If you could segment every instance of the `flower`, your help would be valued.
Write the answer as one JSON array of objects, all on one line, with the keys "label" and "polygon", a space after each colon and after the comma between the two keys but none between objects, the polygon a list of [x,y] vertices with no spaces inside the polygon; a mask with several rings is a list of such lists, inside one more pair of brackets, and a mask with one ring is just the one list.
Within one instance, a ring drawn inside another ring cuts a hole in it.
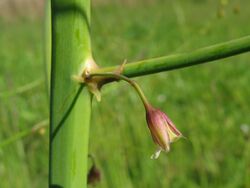
[{"label": "flower", "polygon": [[151,156],[151,159],[157,159],[162,151],[168,152],[170,149],[170,143],[171,143],[177,140],[181,137],[183,137],[181,133],[175,126],[165,113],[158,109],[156,109],[149,105],[146,109],[146,118],[149,130],[150,130],[153,140],[159,147],[155,153]]}]

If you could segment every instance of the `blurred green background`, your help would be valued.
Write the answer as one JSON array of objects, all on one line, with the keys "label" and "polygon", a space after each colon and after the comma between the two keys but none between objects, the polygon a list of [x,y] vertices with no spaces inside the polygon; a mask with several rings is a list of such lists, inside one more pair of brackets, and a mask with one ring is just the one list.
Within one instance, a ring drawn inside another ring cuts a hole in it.
[{"label": "blurred green background", "polygon": [[[88,187],[113,188],[188,188],[209,187],[250,188],[250,54],[245,54],[208,64],[136,78],[146,95],[153,104],[166,112],[176,125],[187,138],[173,144],[170,153],[162,153],[158,160],[151,160],[150,156],[156,149],[146,124],[143,106],[133,89],[123,82],[115,83],[104,88],[101,103],[93,102],[92,122],[90,132],[90,153],[95,157],[97,166],[101,172],[101,181]],[[119,0],[94,0],[92,8],[92,39],[94,56],[98,64],[113,65],[121,64],[124,60],[133,61],[175,53],[191,51],[206,46],[244,36],[250,34],[250,1],[242,0],[221,1],[197,0],[184,1],[180,0]],[[20,131],[28,129],[42,122],[48,118],[48,100],[45,81],[43,59],[44,26],[43,19],[43,1],[17,0],[1,0],[0,5],[0,144]],[[48,177],[48,127],[0,148],[0,188],[42,188],[47,187]]]}]

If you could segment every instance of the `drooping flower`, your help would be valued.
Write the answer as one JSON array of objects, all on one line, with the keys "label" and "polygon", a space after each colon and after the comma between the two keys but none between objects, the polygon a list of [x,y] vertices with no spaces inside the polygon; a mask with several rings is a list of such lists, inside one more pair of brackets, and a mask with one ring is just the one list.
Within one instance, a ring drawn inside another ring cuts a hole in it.
[{"label": "drooping flower", "polygon": [[[130,79],[122,74],[124,67],[125,61],[118,69],[112,72],[104,72],[98,73],[92,72],[92,69],[98,69],[98,67],[92,66],[85,68],[83,72],[81,72],[80,76],[73,76],[73,79],[79,82],[79,83],[83,83],[87,85],[90,92],[95,95],[98,100],[101,100],[100,90],[103,85],[110,82],[115,81],[123,80],[127,82],[135,89],[142,101],[146,110],[147,123],[153,139],[156,144],[157,144],[159,149],[151,157],[153,160],[159,157],[161,151],[166,151],[167,153],[170,149],[170,144],[175,141],[182,137],[183,137],[181,133],[175,126],[165,113],[158,109],[153,108],[148,101],[140,87],[136,82]],[[93,65],[92,61],[89,61],[89,65]]]},{"label": "drooping flower", "polygon": [[156,109],[149,105],[149,106],[146,107],[146,118],[149,130],[150,130],[153,140],[158,146],[159,147],[157,151],[150,157],[153,159],[157,159],[159,156],[161,151],[169,152],[170,148],[170,143],[171,143],[177,140],[181,137],[183,137],[181,133],[175,126],[165,113],[158,109]]}]

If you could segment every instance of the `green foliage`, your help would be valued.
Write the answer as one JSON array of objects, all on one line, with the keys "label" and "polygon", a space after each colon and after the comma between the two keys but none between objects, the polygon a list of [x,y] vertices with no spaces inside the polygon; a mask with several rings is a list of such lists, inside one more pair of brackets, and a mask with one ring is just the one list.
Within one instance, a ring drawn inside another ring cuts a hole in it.
[{"label": "green foliage", "polygon": [[[1,95],[0,100],[0,142],[4,141],[20,131],[30,128],[37,123],[48,117],[48,105],[45,93],[45,89],[43,71],[42,57],[41,35],[40,23],[32,23],[21,20],[20,22],[8,23],[1,22],[0,49],[1,47],[0,56],[1,61],[0,66],[0,93],[6,93],[9,95]],[[42,136],[36,133],[5,147],[0,149],[0,187],[6,188],[13,187],[46,187],[47,183],[48,157],[48,134]],[[23,88],[33,82],[42,79],[39,85],[23,90],[17,88]]]},{"label": "green foliage", "polygon": [[[150,160],[150,156],[154,151],[154,145],[146,125],[143,107],[134,91],[125,83],[115,83],[103,88],[102,103],[97,103],[94,99],[93,106],[92,124],[90,131],[90,153],[94,155],[102,174],[102,181],[96,186],[101,188],[134,187],[169,187],[173,188],[184,187],[190,188],[201,187],[249,187],[250,143],[249,138],[241,130],[242,125],[250,126],[250,117],[249,58],[249,53],[215,63],[169,72],[162,73],[137,79],[151,102],[166,112],[176,125],[188,139],[179,141],[173,145],[169,154],[162,154],[157,161]],[[223,18],[217,19],[217,7],[213,2],[205,1],[197,1],[173,4],[169,1],[164,2],[140,3],[128,6],[121,4],[109,5],[97,5],[93,7],[92,27],[93,49],[96,60],[101,66],[105,61],[107,65],[117,65],[122,63],[124,59],[132,61],[197,49],[206,46],[244,36],[250,34],[250,26],[248,25],[250,4],[242,0],[240,6],[240,13],[236,15],[232,11],[234,4],[228,4],[227,13]],[[40,27],[37,23],[17,23],[11,24],[1,23],[0,48],[0,86],[1,90],[8,91],[31,82],[43,76],[43,70],[41,50]],[[0,174],[1,178],[0,187],[6,188],[11,187],[21,188],[33,187],[42,188],[47,186],[48,171],[48,134],[42,137],[35,134],[0,150]],[[27,128],[48,117],[46,87],[40,86],[22,94],[5,98],[0,98],[0,141],[4,140],[16,132]]]}]

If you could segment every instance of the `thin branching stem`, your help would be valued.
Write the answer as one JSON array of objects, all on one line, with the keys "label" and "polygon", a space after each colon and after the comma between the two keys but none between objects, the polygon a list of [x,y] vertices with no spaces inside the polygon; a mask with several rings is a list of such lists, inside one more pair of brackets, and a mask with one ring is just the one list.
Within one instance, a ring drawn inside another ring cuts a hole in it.
[{"label": "thin branching stem", "polygon": [[13,135],[9,138],[0,143],[0,148],[4,147],[10,144],[14,143],[18,140],[30,135],[48,126],[49,122],[49,120],[47,119],[44,120],[38,123],[31,127],[21,131]]},{"label": "thin branching stem", "polygon": [[[207,47],[191,52],[179,54],[174,55],[166,56],[133,62],[124,65],[124,70],[122,74],[128,77],[134,77],[146,75],[160,72],[172,70],[187,67],[209,62],[229,57],[250,51],[250,35],[242,38],[222,43]],[[120,66],[113,66],[111,67],[101,68],[96,70],[92,72],[93,74],[98,73],[112,72]]]},{"label": "thin branching stem", "polygon": [[137,92],[143,103],[146,109],[149,105],[149,103],[147,99],[139,85],[135,81],[130,79],[127,77],[123,75],[110,72],[108,73],[100,73],[90,74],[89,77],[93,77],[97,76],[113,78],[119,80],[123,80],[129,83]]},{"label": "thin branching stem", "polygon": [[43,79],[38,79],[36,80],[35,80],[29,83],[14,89],[10,91],[0,92],[0,98],[2,97],[4,98],[7,97],[5,98],[10,97],[16,95],[18,95],[33,89],[36,87],[40,86],[44,81]]}]

